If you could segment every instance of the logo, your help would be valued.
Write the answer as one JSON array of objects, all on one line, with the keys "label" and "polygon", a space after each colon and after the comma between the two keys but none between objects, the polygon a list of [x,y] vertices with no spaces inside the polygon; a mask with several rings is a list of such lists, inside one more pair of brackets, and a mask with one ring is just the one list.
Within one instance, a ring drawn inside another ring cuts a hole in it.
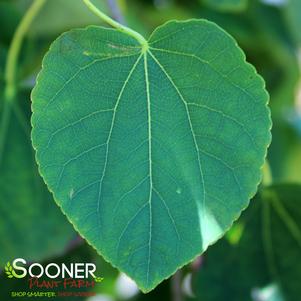
[{"label": "logo", "polygon": [[[102,282],[104,278],[96,275],[96,265],[93,263],[71,263],[67,264],[63,263],[59,264],[51,262],[46,265],[41,264],[36,262],[32,263],[28,263],[24,258],[17,258],[5,265],[5,272],[8,278],[12,278],[21,279],[27,277],[28,288],[28,292],[11,292],[11,297],[20,297],[28,296],[26,297],[38,296],[45,297],[45,290],[52,290],[46,292],[52,296],[63,297],[84,295],[87,296],[92,296],[93,292],[87,292],[87,288],[93,288],[98,283]],[[39,290],[38,292],[34,292],[35,288]],[[79,291],[83,289],[84,291]]]},{"label": "logo", "polygon": [[49,263],[44,267],[39,263],[32,263],[26,268],[27,263],[25,259],[21,258],[17,258],[12,262],[12,266],[8,261],[5,267],[5,271],[8,278],[23,278],[28,275],[33,278],[40,278],[45,276],[51,279],[62,278],[85,279],[92,277],[97,282],[101,282],[101,277],[95,276],[96,267],[94,263],[72,263],[68,265],[63,263],[59,265],[55,263]]}]

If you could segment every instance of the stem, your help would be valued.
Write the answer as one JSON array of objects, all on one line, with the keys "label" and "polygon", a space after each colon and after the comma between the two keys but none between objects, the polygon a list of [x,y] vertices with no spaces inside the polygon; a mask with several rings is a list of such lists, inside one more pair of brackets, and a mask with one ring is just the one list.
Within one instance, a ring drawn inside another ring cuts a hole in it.
[{"label": "stem", "polygon": [[17,79],[17,66],[19,54],[21,49],[22,43],[27,32],[34,18],[42,7],[46,0],[35,0],[30,7],[21,21],[14,35],[9,49],[8,54],[5,70],[5,75],[4,73],[6,84],[4,94],[5,100],[8,102],[13,101],[16,95],[17,91],[16,85]]},{"label": "stem", "polygon": [[95,14],[103,21],[111,26],[124,33],[134,38],[142,45],[142,50],[146,51],[148,46],[147,42],[143,36],[137,32],[119,23],[108,16],[102,12],[89,0],[83,0],[83,1],[90,10]]},{"label": "stem", "polygon": [[4,150],[4,146],[8,129],[12,106],[16,96],[17,92],[17,67],[19,55],[21,49],[22,43],[32,21],[39,11],[46,0],[35,0],[28,10],[18,26],[17,30],[14,34],[11,44],[8,51],[8,55],[6,63],[4,76],[5,80],[4,97],[4,102],[2,108],[0,128],[0,165],[3,157]]}]

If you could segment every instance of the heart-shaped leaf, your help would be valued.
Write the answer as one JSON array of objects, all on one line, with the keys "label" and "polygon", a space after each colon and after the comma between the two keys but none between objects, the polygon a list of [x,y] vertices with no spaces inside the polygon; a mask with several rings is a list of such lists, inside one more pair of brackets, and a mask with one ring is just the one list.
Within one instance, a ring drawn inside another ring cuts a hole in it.
[{"label": "heart-shaped leaf", "polygon": [[271,123],[267,106],[268,97],[263,81],[246,61],[243,53],[232,38],[216,25],[205,20],[192,20],[184,22],[171,21],[155,30],[148,42],[141,46],[135,39],[120,31],[99,27],[92,27],[70,31],[56,40],[44,60],[43,67],[32,95],[33,107],[33,128],[32,137],[41,173],[58,203],[75,227],[107,260],[134,279],[143,291],[148,291],[205,250],[211,244],[221,237],[248,204],[249,200],[255,193],[261,178],[261,169],[270,139]]}]

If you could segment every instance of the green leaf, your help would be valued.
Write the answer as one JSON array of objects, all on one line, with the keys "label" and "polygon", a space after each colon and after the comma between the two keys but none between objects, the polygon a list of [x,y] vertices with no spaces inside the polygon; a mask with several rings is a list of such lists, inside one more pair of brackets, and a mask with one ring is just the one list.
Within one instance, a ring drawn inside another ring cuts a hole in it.
[{"label": "green leaf", "polygon": [[246,63],[244,55],[232,38],[216,25],[204,20],[192,20],[184,22],[171,21],[158,28],[143,47],[134,39],[119,31],[100,27],[92,27],[70,31],[56,40],[44,60],[43,68],[33,93],[32,137],[40,167],[40,171],[58,203],[76,228],[98,251],[107,260],[134,279],[143,291],[149,291],[179,268],[190,261],[223,235],[254,195],[261,178],[261,171],[270,137],[271,123],[267,106],[268,96],[263,81],[252,66]]},{"label": "green leaf", "polygon": [[104,278],[102,277],[96,277],[94,278],[95,282],[99,282],[98,283],[103,281]]},{"label": "green leaf", "polygon": [[238,12],[242,11],[246,9],[248,4],[248,0],[200,0],[209,7],[216,10],[223,12]]},{"label": "green leaf", "polygon": [[0,214],[3,218],[0,223],[0,265],[2,266],[10,259],[22,257],[28,260],[37,260],[57,254],[61,253],[65,248],[68,242],[75,234],[72,228],[65,219],[63,215],[53,203],[51,195],[39,175],[32,148],[30,138],[30,126],[29,122],[30,112],[30,103],[28,94],[20,95],[18,101],[11,103],[0,101],[0,114],[1,118],[0,135]]},{"label": "green leaf", "polygon": [[255,199],[251,201],[251,205],[240,220],[235,225],[239,224],[244,228],[242,236],[236,244],[231,243],[226,237],[209,249],[205,256],[203,264],[195,280],[194,287],[199,300],[208,301],[233,300],[231,301],[251,300],[251,296],[255,291],[265,287],[271,283],[277,283],[286,301],[293,301],[298,300],[301,293],[300,281],[301,275],[301,208],[300,203],[301,185],[277,185],[265,189]]}]

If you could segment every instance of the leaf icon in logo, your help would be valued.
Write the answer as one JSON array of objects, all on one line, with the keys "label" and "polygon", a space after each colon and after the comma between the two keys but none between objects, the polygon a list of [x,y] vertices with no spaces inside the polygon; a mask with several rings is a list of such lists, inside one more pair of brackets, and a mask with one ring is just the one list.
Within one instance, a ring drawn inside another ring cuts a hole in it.
[{"label": "leaf icon in logo", "polygon": [[14,271],[10,263],[11,262],[7,262],[6,266],[5,267],[5,273],[6,273],[8,278],[12,278],[14,277],[13,272]]},{"label": "leaf icon in logo", "polygon": [[102,282],[104,278],[103,277],[99,277],[95,276],[94,278],[95,282],[99,283]]}]

